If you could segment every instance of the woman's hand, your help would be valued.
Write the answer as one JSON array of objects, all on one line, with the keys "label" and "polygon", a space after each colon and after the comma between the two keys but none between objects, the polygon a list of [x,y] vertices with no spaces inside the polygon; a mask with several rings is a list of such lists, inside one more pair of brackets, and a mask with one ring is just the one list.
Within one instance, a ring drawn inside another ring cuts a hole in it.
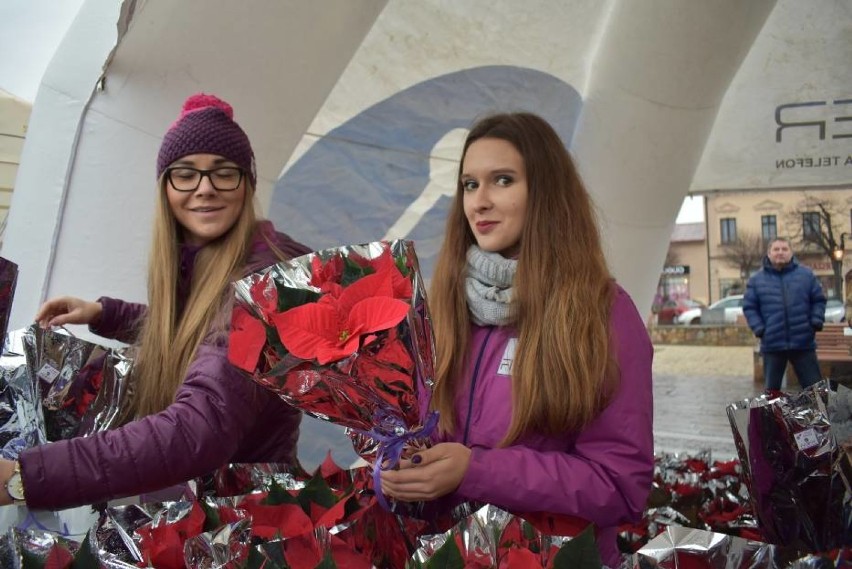
[{"label": "woman's hand", "polygon": [[14,503],[12,499],[8,493],[5,487],[12,475],[14,471],[15,462],[10,460],[0,459],[0,507]]},{"label": "woman's hand", "polygon": [[100,303],[87,301],[74,297],[64,296],[48,300],[40,308],[35,318],[36,322],[45,329],[55,326],[61,326],[67,324],[92,324],[97,322],[101,315],[103,308]]},{"label": "woman's hand", "polygon": [[460,443],[440,443],[413,456],[411,460],[401,460],[398,470],[382,471],[382,492],[389,497],[405,502],[433,500],[450,493],[458,488],[469,466],[471,450]]}]

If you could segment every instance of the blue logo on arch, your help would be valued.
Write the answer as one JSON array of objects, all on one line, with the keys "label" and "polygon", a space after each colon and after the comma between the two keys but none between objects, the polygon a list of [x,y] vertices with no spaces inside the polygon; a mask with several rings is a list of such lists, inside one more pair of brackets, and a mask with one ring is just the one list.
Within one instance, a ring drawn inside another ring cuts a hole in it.
[{"label": "blue logo on arch", "polygon": [[[279,179],[274,188],[269,215],[278,228],[314,249],[380,240],[421,193],[430,181],[430,155],[435,145],[453,129],[468,129],[478,118],[495,112],[518,111],[534,112],[552,124],[566,144],[570,143],[583,104],[578,92],[562,80],[537,70],[510,66],[487,66],[460,71],[427,80],[402,91],[367,109],[333,130],[317,142]],[[441,242],[450,198],[443,195],[422,215],[406,237],[413,240],[424,275],[428,279]]]}]

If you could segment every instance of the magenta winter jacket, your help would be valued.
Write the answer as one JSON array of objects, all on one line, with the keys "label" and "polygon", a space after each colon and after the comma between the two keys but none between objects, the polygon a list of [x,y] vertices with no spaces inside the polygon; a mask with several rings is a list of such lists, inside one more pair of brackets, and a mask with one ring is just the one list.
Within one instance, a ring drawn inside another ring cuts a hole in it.
[{"label": "magenta winter jacket", "polygon": [[508,327],[473,327],[471,357],[465,372],[465,378],[456,400],[457,428],[450,440],[463,443],[472,448],[470,465],[456,493],[460,498],[494,504],[516,513],[540,511],[581,517],[594,523],[598,529],[598,543],[603,562],[614,568],[619,564],[616,536],[618,524],[638,520],[644,510],[651,487],[654,462],[652,427],[652,347],[644,324],[628,294],[618,287],[614,297],[610,328],[620,370],[620,386],[611,402],[596,420],[580,433],[567,433],[561,437],[530,436],[510,447],[497,449],[511,422],[511,379],[508,374],[517,331]]},{"label": "magenta winter jacket", "polygon": [[[154,491],[206,474],[218,467],[231,462],[294,462],[301,414],[269,391],[247,378],[227,361],[227,341],[206,341],[199,348],[173,403],[161,412],[130,423],[120,428],[91,436],[47,444],[24,451],[19,457],[28,506],[34,508],[60,509]],[[146,306],[102,297],[103,313],[93,332],[105,337],[127,342],[133,342]],[[270,223],[264,221],[259,228],[286,254],[294,257],[311,251],[306,247],[275,231]],[[257,236],[245,274],[278,261],[263,239]],[[182,253],[182,278],[187,282],[191,278],[192,262],[197,252],[187,248]]]}]

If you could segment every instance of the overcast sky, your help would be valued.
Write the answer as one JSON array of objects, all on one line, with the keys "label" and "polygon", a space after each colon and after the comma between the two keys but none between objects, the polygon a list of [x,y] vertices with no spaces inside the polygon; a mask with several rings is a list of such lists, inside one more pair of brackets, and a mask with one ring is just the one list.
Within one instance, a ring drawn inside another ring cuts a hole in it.
[{"label": "overcast sky", "polygon": [[65,32],[73,20],[84,0],[0,0],[0,88],[30,102],[34,101],[39,84],[46,68]]}]

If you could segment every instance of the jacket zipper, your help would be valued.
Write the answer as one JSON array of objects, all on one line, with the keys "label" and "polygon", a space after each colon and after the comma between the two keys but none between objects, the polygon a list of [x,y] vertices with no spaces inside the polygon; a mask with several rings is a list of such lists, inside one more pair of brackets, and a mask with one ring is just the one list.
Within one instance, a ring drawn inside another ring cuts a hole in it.
[{"label": "jacket zipper", "polygon": [[469,397],[468,412],[464,431],[463,444],[467,447],[471,420],[475,389],[476,384],[483,355],[489,339],[494,329],[493,327],[489,327],[488,331],[479,351],[473,372]]}]

